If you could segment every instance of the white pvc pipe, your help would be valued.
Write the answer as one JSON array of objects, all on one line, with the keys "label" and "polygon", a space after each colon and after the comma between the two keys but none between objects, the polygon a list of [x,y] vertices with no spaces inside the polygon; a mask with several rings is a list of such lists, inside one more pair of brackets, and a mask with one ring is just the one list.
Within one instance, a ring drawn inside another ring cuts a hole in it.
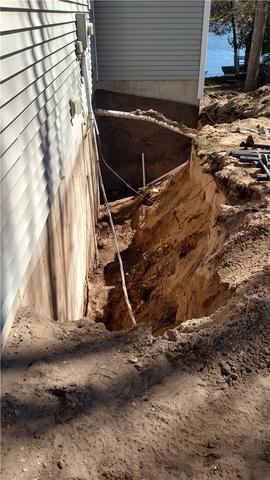
[{"label": "white pvc pipe", "polygon": [[99,117],[113,117],[123,119],[127,119],[152,123],[172,131],[178,134],[180,134],[192,139],[198,135],[198,131],[194,129],[188,127],[182,123],[174,122],[170,121],[170,120],[163,116],[162,120],[150,116],[151,111],[147,112],[138,113],[117,111],[113,110],[97,109],[94,114]]}]

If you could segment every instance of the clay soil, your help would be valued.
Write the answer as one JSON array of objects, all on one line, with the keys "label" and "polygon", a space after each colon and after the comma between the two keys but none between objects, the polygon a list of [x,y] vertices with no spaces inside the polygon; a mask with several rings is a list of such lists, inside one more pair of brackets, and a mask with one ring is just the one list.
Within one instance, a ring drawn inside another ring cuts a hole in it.
[{"label": "clay soil", "polygon": [[[122,253],[129,295],[138,325],[132,328],[122,293],[118,266],[106,209],[101,207],[98,230],[99,262],[95,272],[89,276],[86,316],[77,322],[59,323],[39,316],[29,307],[21,311],[12,330],[3,360],[2,391],[2,480],[55,480],[202,480],[215,479],[269,480],[270,473],[270,184],[256,181],[256,168],[238,163],[230,154],[248,134],[238,133],[243,128],[256,129],[258,124],[270,129],[269,118],[260,116],[225,124],[204,126],[194,144],[191,160],[163,179],[140,191],[140,195],[112,203],[111,207]],[[265,142],[265,134],[255,138]]]}]

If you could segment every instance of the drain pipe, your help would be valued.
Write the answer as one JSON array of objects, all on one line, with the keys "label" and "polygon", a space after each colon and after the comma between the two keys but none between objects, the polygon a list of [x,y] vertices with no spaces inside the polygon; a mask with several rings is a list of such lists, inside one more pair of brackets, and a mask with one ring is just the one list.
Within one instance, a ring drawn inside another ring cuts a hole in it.
[{"label": "drain pipe", "polygon": [[146,111],[138,110],[130,112],[112,110],[102,109],[95,109],[95,116],[104,117],[108,117],[140,121],[152,123],[159,126],[192,139],[194,139],[198,134],[198,130],[188,127],[184,123],[173,121],[167,118],[162,114],[151,109]]}]

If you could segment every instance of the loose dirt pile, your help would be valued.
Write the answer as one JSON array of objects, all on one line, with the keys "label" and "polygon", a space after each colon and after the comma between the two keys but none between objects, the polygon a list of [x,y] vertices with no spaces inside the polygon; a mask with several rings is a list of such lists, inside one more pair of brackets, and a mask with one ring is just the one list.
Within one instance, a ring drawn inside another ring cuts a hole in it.
[{"label": "loose dirt pile", "polygon": [[203,99],[200,120],[200,124],[203,125],[211,123],[229,123],[239,119],[243,119],[263,117],[270,118],[270,86],[264,86],[253,92],[245,93],[240,93],[235,91],[231,91],[211,89],[212,88],[207,89]]},{"label": "loose dirt pile", "polygon": [[[228,125],[205,126],[194,145],[192,159],[168,177],[141,191],[141,196],[114,202],[111,206],[122,252],[128,289],[138,326],[132,329],[122,294],[118,267],[106,211],[101,209],[98,238],[100,262],[95,273],[89,277],[87,317],[75,322],[60,324],[37,316],[29,308],[22,312],[13,328],[3,362],[2,413],[2,476],[3,480],[59,480],[203,480],[216,479],[268,480],[270,476],[270,247],[270,183],[258,183],[255,178],[256,170],[239,163],[228,154],[245,139],[245,134],[228,132]],[[267,117],[236,122],[232,127],[254,127],[259,123],[270,129]]]}]

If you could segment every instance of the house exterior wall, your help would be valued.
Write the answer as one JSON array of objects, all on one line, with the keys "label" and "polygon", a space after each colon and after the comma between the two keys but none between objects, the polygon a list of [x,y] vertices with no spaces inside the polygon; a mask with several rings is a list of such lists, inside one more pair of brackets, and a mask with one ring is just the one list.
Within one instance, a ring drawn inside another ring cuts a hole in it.
[{"label": "house exterior wall", "polygon": [[97,59],[97,88],[131,94],[176,101],[196,105],[198,104],[198,93],[200,76],[204,76],[204,68],[201,64],[203,59],[202,52],[207,47],[203,42],[203,28],[208,23],[203,21],[209,17],[209,0],[139,0],[135,2],[127,0],[95,0],[96,51]]},{"label": "house exterior wall", "polygon": [[[76,30],[76,12],[88,12],[88,0],[69,1],[61,0],[6,0],[1,2],[1,20],[2,28],[1,51],[1,97],[2,101],[1,120],[1,244],[2,249],[1,266],[2,277],[1,296],[1,320],[6,336],[14,315],[14,306],[23,301],[23,296],[30,298],[26,280],[39,261],[37,252],[42,242],[44,255],[51,255],[54,240],[41,241],[45,231],[52,226],[51,239],[59,229],[62,221],[59,251],[70,255],[68,270],[63,268],[63,258],[59,259],[62,275],[57,277],[57,269],[52,264],[56,297],[65,293],[66,299],[55,298],[58,307],[46,308],[53,289],[36,303],[32,294],[33,304],[39,303],[39,309],[51,314],[55,318],[75,319],[81,316],[83,308],[83,294],[89,249],[86,227],[81,224],[88,221],[91,213],[96,212],[98,191],[96,176],[94,170],[95,152],[89,148],[89,132],[85,137],[87,109],[86,90],[82,77],[80,65],[75,52]],[[70,100],[81,101],[84,113],[70,118]],[[73,196],[73,205],[69,204],[67,194],[74,190],[76,184],[78,200]],[[76,242],[80,242],[80,249],[83,253],[78,257]],[[76,238],[76,228],[79,234],[84,232],[83,238]],[[88,54],[88,67],[90,79],[90,59]],[[79,209],[83,205],[83,218]],[[70,295],[79,300],[71,300]],[[36,283],[43,280],[37,277]],[[94,221],[90,227],[94,230]]]}]

